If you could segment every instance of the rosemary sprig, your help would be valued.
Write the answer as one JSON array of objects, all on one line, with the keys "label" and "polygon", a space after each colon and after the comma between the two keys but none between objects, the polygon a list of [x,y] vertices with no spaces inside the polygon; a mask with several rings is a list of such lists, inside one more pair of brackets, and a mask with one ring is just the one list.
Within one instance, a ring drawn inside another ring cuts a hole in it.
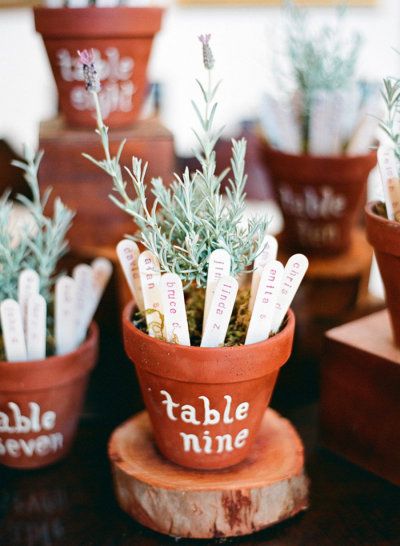
[{"label": "rosemary sprig", "polygon": [[[232,140],[231,176],[224,200],[220,186],[230,170],[228,169],[217,176],[215,146],[223,128],[215,129],[214,124],[217,107],[215,99],[220,83],[213,84],[214,58],[209,44],[210,34],[199,38],[202,44],[203,60],[207,78],[206,85],[197,80],[201,97],[201,104],[192,102],[201,130],[193,129],[200,148],[195,153],[201,167],[191,174],[187,168],[181,176],[176,174],[170,186],[166,187],[160,178],[152,179],[151,186],[155,201],[150,209],[147,202],[145,180],[147,164],[143,165],[140,159],[133,157],[131,169],[119,165],[124,142],[122,142],[115,157],[111,157],[107,129],[102,118],[98,96],[99,88],[93,55],[87,51],[80,53],[87,89],[92,93],[97,115],[97,132],[100,136],[105,158],[99,161],[85,153],[84,156],[112,177],[114,194],[110,196],[113,202],[132,217],[139,229],[132,237],[158,256],[162,270],[176,272],[187,285],[194,282],[198,287],[205,287],[207,278],[208,258],[211,252],[218,248],[226,249],[230,253],[232,260],[231,274],[236,276],[250,267],[261,250],[267,224],[265,216],[244,222],[246,176],[244,172],[245,166],[246,141],[242,139],[238,141]],[[123,172],[130,178],[130,188],[124,178]]]}]

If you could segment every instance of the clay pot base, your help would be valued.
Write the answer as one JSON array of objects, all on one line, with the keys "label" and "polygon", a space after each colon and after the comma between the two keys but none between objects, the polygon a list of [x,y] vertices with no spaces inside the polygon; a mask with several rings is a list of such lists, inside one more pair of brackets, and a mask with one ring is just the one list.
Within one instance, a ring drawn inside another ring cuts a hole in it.
[{"label": "clay pot base", "polygon": [[147,412],[141,412],[124,423],[113,432],[109,443],[108,452],[111,462],[117,499],[122,509],[139,522],[157,532],[177,537],[194,538],[211,538],[247,535],[291,517],[308,508],[308,481],[304,469],[303,445],[291,423],[269,408],[264,415],[258,436],[249,456],[244,462],[222,471],[200,471],[185,469],[166,460],[155,448],[150,421]]}]

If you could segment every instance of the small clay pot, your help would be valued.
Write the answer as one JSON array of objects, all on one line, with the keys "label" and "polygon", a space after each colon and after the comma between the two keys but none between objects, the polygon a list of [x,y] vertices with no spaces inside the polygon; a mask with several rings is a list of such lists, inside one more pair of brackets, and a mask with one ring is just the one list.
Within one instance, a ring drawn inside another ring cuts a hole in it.
[{"label": "small clay pot", "polygon": [[395,344],[400,347],[400,222],[391,221],[377,214],[376,209],[378,202],[372,202],[367,204],[365,208],[367,237],[369,242],[374,248],[375,254],[385,289],[386,297],[386,303],[390,314]]},{"label": "small clay pot", "polygon": [[52,356],[40,361],[16,362],[0,361],[0,463],[10,467],[28,469],[46,466],[56,462],[64,457],[70,449],[74,438],[83,403],[90,372],[94,366],[97,358],[98,340],[98,327],[93,323],[90,328],[86,341],[75,351],[61,356]]},{"label": "small clay pot", "polygon": [[186,347],[157,340],[136,328],[131,321],[133,306],[130,302],[123,311],[123,326],[125,350],[135,365],[145,404],[151,419],[156,444],[163,455],[170,460],[185,467],[200,469],[219,469],[235,465],[246,458],[257,434],[262,417],[269,403],[280,368],[289,359],[293,340],[295,321],[293,312],[289,311],[287,323],[280,333],[263,342],[245,346],[214,348]]},{"label": "small clay pot", "polygon": [[102,89],[99,96],[103,117],[109,127],[119,127],[129,125],[136,121],[141,110],[147,87],[146,71],[154,36],[160,30],[163,8],[118,7],[112,8],[51,8],[39,7],[34,9],[36,30],[42,34],[59,93],[60,108],[70,126],[94,127],[96,122],[92,95],[85,90],[82,67],[77,54],[77,50],[94,49],[96,57],[96,67],[101,81]]},{"label": "small clay pot", "polygon": [[365,194],[366,183],[370,172],[376,163],[376,153],[372,152],[364,156],[319,157],[307,155],[291,155],[270,148],[264,141],[260,139],[260,154],[271,176],[274,191],[284,217],[284,231],[282,235],[284,245],[289,249],[297,251],[302,250],[311,255],[332,255],[344,252],[350,247],[352,229],[357,221]]}]

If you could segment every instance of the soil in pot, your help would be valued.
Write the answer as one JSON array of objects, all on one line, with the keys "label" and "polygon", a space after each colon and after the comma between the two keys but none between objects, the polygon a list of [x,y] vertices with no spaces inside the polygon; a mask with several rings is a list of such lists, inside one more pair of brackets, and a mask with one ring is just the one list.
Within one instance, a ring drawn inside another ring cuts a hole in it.
[{"label": "soil in pot", "polygon": [[28,469],[46,466],[54,463],[66,456],[72,445],[82,407],[90,373],[96,362],[98,343],[98,327],[93,323],[86,340],[79,348],[72,352],[61,356],[52,356],[40,361],[14,362],[0,362],[0,463],[10,467]]},{"label": "soil in pot", "polygon": [[293,313],[289,312],[287,323],[278,334],[261,343],[240,346],[212,348],[188,347],[164,342],[151,337],[133,325],[131,321],[133,306],[132,302],[123,310],[123,325],[125,350],[135,366],[144,400],[152,423],[156,445],[162,454],[170,460],[185,467],[200,469],[220,469],[239,463],[247,457],[258,430],[263,415],[271,397],[280,368],[289,358],[292,346],[295,320]]},{"label": "soil in pot", "polygon": [[260,141],[260,153],[263,161],[270,174],[275,195],[283,213],[284,223],[283,242],[287,248],[297,251],[302,250],[309,255],[338,254],[346,251],[350,246],[352,230],[357,221],[365,194],[366,183],[370,172],[376,163],[376,152],[363,156],[317,157],[306,155],[290,155],[270,148],[264,141]]},{"label": "soil in pot", "polygon": [[160,30],[163,8],[121,7],[111,8],[50,8],[40,7],[34,9],[36,30],[42,34],[43,39],[58,89],[60,108],[70,126],[95,127],[95,120],[93,98],[84,88],[82,66],[78,59],[77,50],[94,49],[96,66],[103,87],[99,96],[103,116],[108,126],[113,127],[127,126],[136,121],[139,115],[147,89],[147,81],[146,72],[154,36]]},{"label": "soil in pot", "polygon": [[366,219],[367,238],[374,249],[377,261],[385,289],[386,297],[386,303],[390,314],[395,344],[400,347],[400,223],[395,221],[391,221],[378,213],[379,202],[371,202],[365,207]]}]

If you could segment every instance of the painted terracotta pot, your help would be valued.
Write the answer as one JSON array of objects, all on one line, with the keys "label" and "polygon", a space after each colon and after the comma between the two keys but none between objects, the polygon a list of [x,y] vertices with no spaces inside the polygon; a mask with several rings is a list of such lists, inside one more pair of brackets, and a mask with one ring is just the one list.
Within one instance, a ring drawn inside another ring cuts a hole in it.
[{"label": "painted terracotta pot", "polygon": [[274,191],[284,217],[284,231],[282,235],[285,245],[292,250],[302,250],[311,255],[340,254],[350,247],[352,229],[357,221],[365,195],[365,188],[369,173],[376,164],[376,152],[363,156],[317,157],[306,155],[291,155],[272,149],[261,140],[260,146],[261,156],[270,174]]},{"label": "painted terracotta pot", "polygon": [[136,328],[131,321],[133,306],[131,302],[124,310],[123,319],[124,342],[126,352],[135,365],[144,401],[152,423],[155,441],[161,453],[170,460],[185,467],[200,469],[220,469],[239,463],[246,458],[257,434],[261,420],[269,403],[280,368],[288,359],[291,352],[295,323],[294,314],[290,310],[287,324],[280,333],[264,342],[245,346],[218,348],[187,347],[168,343],[154,339]]},{"label": "painted terracotta pot", "polygon": [[82,67],[78,59],[77,50],[94,49],[97,69],[102,85],[102,89],[99,96],[103,115],[106,123],[112,127],[126,126],[133,123],[138,118],[146,92],[147,84],[146,71],[154,36],[160,30],[163,8],[118,7],[112,8],[49,8],[39,7],[34,10],[36,30],[42,35],[58,89],[60,108],[68,124],[72,126],[95,127],[93,99],[91,94],[86,92],[83,81]]},{"label": "painted terracotta pot", "polygon": [[371,202],[365,207],[366,217],[366,221],[367,237],[374,250],[386,293],[386,303],[390,314],[395,344],[400,347],[400,222],[391,221],[377,214],[376,209],[377,202]]},{"label": "painted terracotta pot", "polygon": [[49,465],[63,458],[70,450],[75,434],[83,403],[90,372],[96,363],[98,342],[98,327],[93,323],[86,341],[76,351],[60,356],[52,356],[40,361],[18,362],[0,362],[0,464],[16,468],[31,469]]}]

